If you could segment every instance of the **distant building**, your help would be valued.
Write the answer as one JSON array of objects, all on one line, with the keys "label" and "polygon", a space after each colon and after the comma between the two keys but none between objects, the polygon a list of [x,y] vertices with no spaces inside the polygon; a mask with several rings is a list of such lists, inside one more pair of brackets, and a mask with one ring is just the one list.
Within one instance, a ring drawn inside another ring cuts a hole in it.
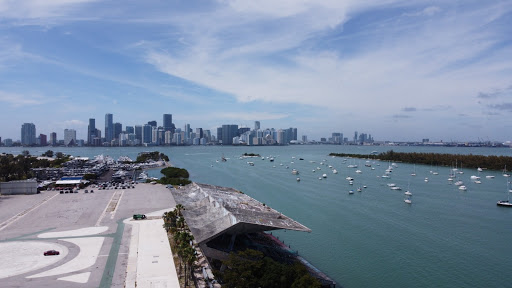
[{"label": "distant building", "polygon": [[163,128],[164,132],[167,131],[171,131],[171,133],[174,133],[175,129],[175,127],[172,121],[172,114],[163,114]]},{"label": "distant building", "polygon": [[3,140],[4,146],[9,147],[11,147],[13,144],[13,142],[11,138],[7,138]]},{"label": "distant building", "polygon": [[153,121],[155,120],[151,121],[148,121],[148,125],[152,126],[153,127],[157,127],[157,121]]},{"label": "distant building", "polygon": [[254,124],[255,122],[255,126],[254,130],[259,130],[260,128],[260,121],[255,121]]},{"label": "distant building", "polygon": [[146,144],[151,143],[152,143],[152,129],[153,129],[151,125],[147,124],[146,123],[143,127],[142,132],[142,143]]},{"label": "distant building", "polygon": [[4,182],[0,182],[0,193],[3,195],[7,195],[30,194],[37,194],[37,190],[38,184],[36,180],[32,180],[14,181]]},{"label": "distant building", "polygon": [[108,112],[105,116],[105,142],[111,143],[110,142],[114,139],[114,130],[113,119],[113,115],[109,113]]},{"label": "distant building", "polygon": [[143,127],[142,125],[136,125],[135,128],[135,139],[140,141],[140,143],[142,143]]},{"label": "distant building", "polygon": [[52,132],[51,134],[50,132],[50,143],[48,143],[52,146],[56,146],[58,142],[57,140],[57,136],[56,132]]},{"label": "distant building", "polygon": [[76,130],[72,129],[65,129],[64,132],[64,145],[67,146],[75,146],[76,144]]},{"label": "distant building", "polygon": [[34,124],[32,123],[25,123],[22,125],[21,132],[21,144],[24,146],[28,146],[35,145],[36,143],[36,128]]},{"label": "distant building", "polygon": [[87,144],[91,146],[93,145],[93,139],[97,137],[97,133],[95,123],[95,119],[90,117],[89,122],[87,136]]},{"label": "distant building", "polygon": [[135,132],[135,130],[133,126],[126,126],[125,128],[125,132],[128,134],[134,134]]},{"label": "distant building", "polygon": [[40,134],[39,139],[40,137],[40,145],[42,146],[46,146],[48,145],[47,140],[47,135],[43,134]]},{"label": "distant building", "polygon": [[115,124],[114,122],[113,128],[114,126],[114,130],[113,139],[118,139],[120,138],[120,134],[121,134],[123,130],[122,128],[122,124],[118,122],[116,122]]},{"label": "distant building", "polygon": [[229,125],[222,125],[222,144],[225,145],[232,145],[233,143],[233,138],[237,136],[238,136],[238,125],[230,124],[232,125],[227,124]]}]

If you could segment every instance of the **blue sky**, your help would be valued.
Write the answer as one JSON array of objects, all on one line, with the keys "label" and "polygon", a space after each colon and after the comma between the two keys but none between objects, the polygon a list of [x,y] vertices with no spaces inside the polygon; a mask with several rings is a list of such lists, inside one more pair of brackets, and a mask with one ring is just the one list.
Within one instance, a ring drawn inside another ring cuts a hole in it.
[{"label": "blue sky", "polygon": [[512,1],[470,1],[316,0],[252,1],[230,0],[207,1],[149,0],[142,1],[54,0],[0,0],[0,122],[0,138],[20,139],[20,126],[26,122],[35,123],[38,134],[56,132],[62,139],[64,128],[76,129],[78,138],[86,138],[88,118],[96,118],[96,126],[103,130],[105,113],[113,113],[115,121],[127,125],[139,125],[151,120],[162,122],[162,114],[171,113],[177,128],[189,122],[193,128],[214,129],[224,123],[251,126],[258,119],[264,128],[298,127],[298,134],[317,140],[339,131],[350,137],[356,131],[372,134],[376,140],[420,140],[427,137],[434,141],[511,140],[512,110]]}]

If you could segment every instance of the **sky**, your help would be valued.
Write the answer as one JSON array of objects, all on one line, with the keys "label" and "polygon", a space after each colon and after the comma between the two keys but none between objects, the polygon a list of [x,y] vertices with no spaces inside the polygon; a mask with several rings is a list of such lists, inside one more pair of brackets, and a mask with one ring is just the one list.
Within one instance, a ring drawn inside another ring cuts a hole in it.
[{"label": "sky", "polygon": [[474,0],[430,1],[388,0],[219,0],[215,1],[143,0],[104,1],[96,0],[0,0],[0,138],[18,140],[22,123],[35,123],[37,135],[57,132],[58,139],[63,139],[63,129],[76,129],[78,139],[86,139],[88,118],[96,118],[96,127],[103,131],[106,112],[113,114],[114,121],[127,125],[141,125],[155,119],[161,126],[163,114],[172,114],[175,125],[181,128],[188,122],[192,128],[212,129],[213,135],[222,123],[254,127],[254,121],[260,121],[262,128],[298,128],[298,136],[307,135],[309,140],[318,140],[339,131],[351,139],[355,131],[372,135],[375,140],[418,141],[426,137],[433,141],[512,141],[512,1]]}]

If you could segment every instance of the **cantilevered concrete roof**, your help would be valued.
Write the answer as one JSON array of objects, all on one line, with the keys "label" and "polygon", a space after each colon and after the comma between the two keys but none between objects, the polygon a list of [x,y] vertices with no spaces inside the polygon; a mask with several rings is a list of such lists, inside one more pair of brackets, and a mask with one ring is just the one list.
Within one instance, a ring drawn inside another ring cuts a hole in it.
[{"label": "cantilevered concrete roof", "polygon": [[235,189],[204,184],[193,183],[179,189],[173,189],[172,193],[175,199],[176,203],[182,204],[185,208],[182,212],[187,224],[198,243],[204,243],[223,233],[232,234],[238,234],[283,229],[311,232],[310,229],[275,210],[236,190]]}]

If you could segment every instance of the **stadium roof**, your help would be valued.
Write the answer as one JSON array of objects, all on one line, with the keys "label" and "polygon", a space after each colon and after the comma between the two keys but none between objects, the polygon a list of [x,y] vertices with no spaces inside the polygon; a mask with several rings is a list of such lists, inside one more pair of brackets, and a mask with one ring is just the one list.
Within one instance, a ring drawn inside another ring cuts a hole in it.
[{"label": "stadium roof", "polygon": [[172,193],[175,199],[176,203],[182,204],[185,208],[182,213],[193,235],[198,243],[204,243],[223,233],[232,234],[239,234],[282,229],[311,232],[310,229],[275,210],[267,206],[235,189],[204,184],[193,183],[179,189],[172,189]]}]

